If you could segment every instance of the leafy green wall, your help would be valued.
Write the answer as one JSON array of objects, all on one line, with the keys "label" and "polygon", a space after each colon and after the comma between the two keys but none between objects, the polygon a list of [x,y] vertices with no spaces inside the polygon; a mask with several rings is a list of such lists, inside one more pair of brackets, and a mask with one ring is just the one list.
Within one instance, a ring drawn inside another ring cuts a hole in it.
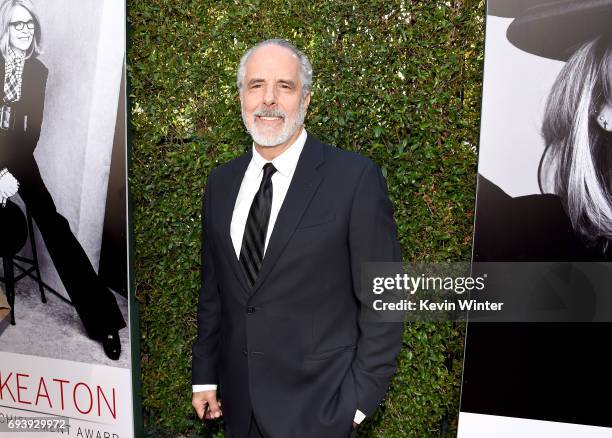
[{"label": "leafy green wall", "polygon": [[[205,180],[211,169],[247,151],[251,143],[242,126],[235,82],[237,63],[245,50],[260,40],[275,37],[290,39],[311,58],[315,74],[312,100],[306,123],[309,132],[328,143],[369,156],[381,166],[389,184],[405,261],[469,261],[474,202],[477,136],[479,119],[484,23],[484,1],[469,0],[337,1],[317,0],[284,2],[276,0],[197,1],[193,0],[142,0],[129,2],[130,44],[128,58],[132,112],[132,163],[131,184],[135,230],[136,292],[141,314],[142,384],[146,427],[150,436],[221,436],[218,425],[201,426],[190,408],[190,348],[196,332],[195,313],[199,285],[200,203]],[[420,323],[407,326],[397,375],[384,407],[360,428],[360,437],[442,436],[454,434],[458,408],[464,328],[460,323]]]}]

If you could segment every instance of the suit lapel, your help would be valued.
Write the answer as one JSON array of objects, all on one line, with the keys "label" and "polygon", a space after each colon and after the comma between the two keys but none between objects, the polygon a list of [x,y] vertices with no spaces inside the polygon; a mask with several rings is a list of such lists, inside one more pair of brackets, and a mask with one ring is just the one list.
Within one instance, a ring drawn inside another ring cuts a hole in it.
[{"label": "suit lapel", "polygon": [[222,238],[223,246],[222,250],[239,282],[243,287],[245,295],[249,293],[250,288],[246,280],[244,273],[236,255],[231,238],[231,223],[234,207],[241,183],[252,156],[252,151],[234,160],[231,170],[230,181],[226,181],[227,187],[227,191],[221,199],[221,216],[220,224],[222,224]]},{"label": "suit lapel", "polygon": [[297,166],[284,201],[279,213],[262,262],[262,266],[252,290],[252,294],[256,293],[276,263],[296,228],[322,179],[317,169],[324,161],[322,145],[313,137],[308,135],[306,143],[298,161]]}]

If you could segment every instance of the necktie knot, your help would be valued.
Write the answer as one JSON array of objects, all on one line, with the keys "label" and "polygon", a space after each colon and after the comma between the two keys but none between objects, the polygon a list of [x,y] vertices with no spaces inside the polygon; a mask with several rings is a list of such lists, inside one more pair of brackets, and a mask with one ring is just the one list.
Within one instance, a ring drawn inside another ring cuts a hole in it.
[{"label": "necktie knot", "polygon": [[263,166],[263,181],[270,180],[272,176],[276,171],[277,170],[271,162],[267,163]]}]

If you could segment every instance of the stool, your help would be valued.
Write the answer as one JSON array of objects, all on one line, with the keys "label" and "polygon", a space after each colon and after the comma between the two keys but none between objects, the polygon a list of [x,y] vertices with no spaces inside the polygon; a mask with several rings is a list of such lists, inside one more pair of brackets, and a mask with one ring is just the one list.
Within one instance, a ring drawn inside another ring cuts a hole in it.
[{"label": "stool", "polygon": [[[41,277],[33,228],[33,221],[29,210],[26,205],[26,220],[32,255],[32,258],[23,257],[15,254],[11,257],[3,257],[4,277],[0,277],[0,281],[4,282],[6,289],[7,299],[11,308],[11,324],[15,326],[15,284],[22,279],[27,276],[31,277],[37,282],[42,302],[46,304],[45,288],[55,293],[55,291],[43,282]],[[21,270],[19,274],[15,275],[15,267]],[[28,268],[21,264],[29,264]]]}]

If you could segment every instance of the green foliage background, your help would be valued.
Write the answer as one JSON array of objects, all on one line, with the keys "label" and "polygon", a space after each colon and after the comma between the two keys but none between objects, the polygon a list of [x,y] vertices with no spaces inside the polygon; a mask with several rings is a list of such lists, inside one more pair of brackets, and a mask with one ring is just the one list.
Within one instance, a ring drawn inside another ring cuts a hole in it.
[{"label": "green foliage background", "polygon": [[[129,3],[130,43],[128,57],[132,111],[132,155],[131,184],[135,230],[136,291],[141,313],[142,379],[146,429],[150,436],[223,436],[218,425],[202,426],[195,418],[190,403],[190,348],[196,332],[195,313],[199,285],[200,205],[205,179],[212,168],[247,151],[251,141],[242,126],[235,82],[237,63],[245,50],[260,40],[275,37],[290,39],[310,57],[315,73],[312,101],[306,123],[309,131],[324,142],[367,155],[381,166],[389,184],[405,261],[469,261],[474,202],[477,134],[479,118],[484,22],[484,0],[327,1],[319,0],[283,2],[276,0],[197,1],[193,0],[144,0]],[[407,326],[397,375],[383,408],[360,428],[359,437],[418,437],[454,435],[458,408],[464,329],[459,323],[421,323]]]}]

